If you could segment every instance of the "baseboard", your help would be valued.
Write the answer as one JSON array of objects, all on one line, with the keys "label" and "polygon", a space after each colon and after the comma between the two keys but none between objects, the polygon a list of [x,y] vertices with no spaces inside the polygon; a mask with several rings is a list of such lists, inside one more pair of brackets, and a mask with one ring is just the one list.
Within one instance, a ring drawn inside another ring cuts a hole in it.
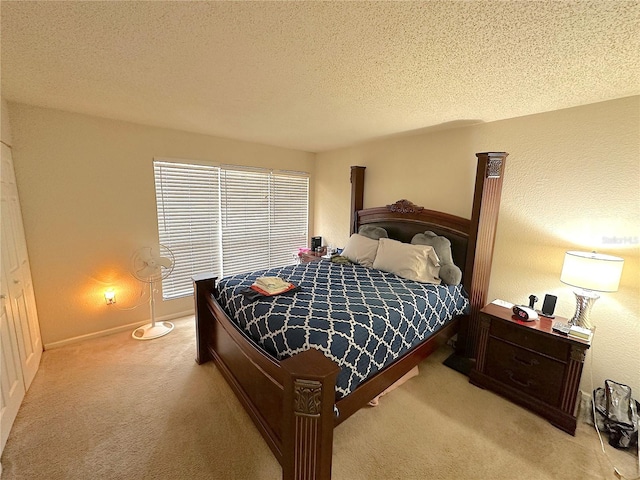
[{"label": "baseboard", "polygon": [[[97,338],[129,330],[133,331],[135,329],[140,326],[150,323],[150,319],[133,323],[83,335],[73,337],[59,341],[44,344],[44,350],[48,350],[85,341],[90,339]],[[194,315],[194,311],[187,311],[163,316],[155,318],[157,322],[166,321],[189,316]]]}]

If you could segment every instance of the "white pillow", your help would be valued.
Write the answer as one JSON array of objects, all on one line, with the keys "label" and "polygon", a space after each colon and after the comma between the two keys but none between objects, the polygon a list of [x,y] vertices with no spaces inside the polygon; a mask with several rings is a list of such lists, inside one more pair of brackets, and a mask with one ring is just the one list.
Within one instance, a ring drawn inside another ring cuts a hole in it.
[{"label": "white pillow", "polygon": [[375,260],[373,264],[373,268],[392,273],[407,279],[423,283],[441,284],[439,273],[440,267],[439,260],[433,247],[424,245],[413,245],[386,238],[380,238],[379,244]]},{"label": "white pillow", "polygon": [[368,268],[372,267],[378,247],[378,240],[374,240],[359,234],[353,234],[347,242],[341,254],[341,256],[348,258],[351,261],[359,264]]}]

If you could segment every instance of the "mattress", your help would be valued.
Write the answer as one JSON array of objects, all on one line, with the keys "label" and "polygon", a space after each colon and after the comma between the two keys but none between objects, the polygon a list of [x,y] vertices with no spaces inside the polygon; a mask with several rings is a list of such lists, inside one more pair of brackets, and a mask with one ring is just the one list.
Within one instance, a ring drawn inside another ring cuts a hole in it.
[{"label": "mattress", "polygon": [[[282,267],[225,277],[219,281],[216,300],[243,332],[269,354],[280,360],[310,348],[319,350],[342,367],[336,382],[336,400],[346,396],[365,380],[409,351],[441,328],[458,315],[467,313],[468,300],[461,286],[423,284],[402,278],[394,274],[353,264],[337,264],[325,259],[317,262]],[[296,292],[253,300],[242,294],[259,276],[278,276],[300,287]]]}]

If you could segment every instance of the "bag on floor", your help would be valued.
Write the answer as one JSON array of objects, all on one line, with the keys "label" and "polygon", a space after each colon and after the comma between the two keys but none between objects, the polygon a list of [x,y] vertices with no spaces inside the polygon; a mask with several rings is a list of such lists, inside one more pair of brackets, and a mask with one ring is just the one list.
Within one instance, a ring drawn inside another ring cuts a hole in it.
[{"label": "bag on floor", "polygon": [[630,387],[610,380],[606,380],[604,388],[598,388],[594,390],[593,395],[597,426],[602,431],[606,432],[609,437],[609,444],[615,448],[626,449],[636,444],[638,440],[638,422],[637,403],[631,396],[632,392]]}]

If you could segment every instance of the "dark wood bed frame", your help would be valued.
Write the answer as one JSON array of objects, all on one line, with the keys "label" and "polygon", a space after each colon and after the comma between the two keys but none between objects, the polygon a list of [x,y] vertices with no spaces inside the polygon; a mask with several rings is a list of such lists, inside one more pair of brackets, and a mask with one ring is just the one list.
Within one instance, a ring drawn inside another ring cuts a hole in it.
[{"label": "dark wood bed frame", "polygon": [[455,334],[459,332],[458,349],[474,356],[478,330],[478,313],[486,301],[506,153],[476,153],[478,161],[471,220],[425,209],[403,199],[386,207],[363,209],[364,167],[351,167],[351,234],[364,224],[385,227],[391,237],[408,243],[415,233],[432,230],[451,239],[454,262],[463,269],[463,285],[469,296],[471,306],[469,315],[460,317],[449,323],[425,341],[360,385],[350,394],[336,402],[335,383],[340,367],[317,350],[311,349],[280,361],[267,354],[245,336],[229,318],[214,298],[216,278],[206,274],[194,278],[196,315],[197,363],[201,364],[213,359],[282,466],[284,480],[329,480],[331,476],[333,429],[395,382]]}]

